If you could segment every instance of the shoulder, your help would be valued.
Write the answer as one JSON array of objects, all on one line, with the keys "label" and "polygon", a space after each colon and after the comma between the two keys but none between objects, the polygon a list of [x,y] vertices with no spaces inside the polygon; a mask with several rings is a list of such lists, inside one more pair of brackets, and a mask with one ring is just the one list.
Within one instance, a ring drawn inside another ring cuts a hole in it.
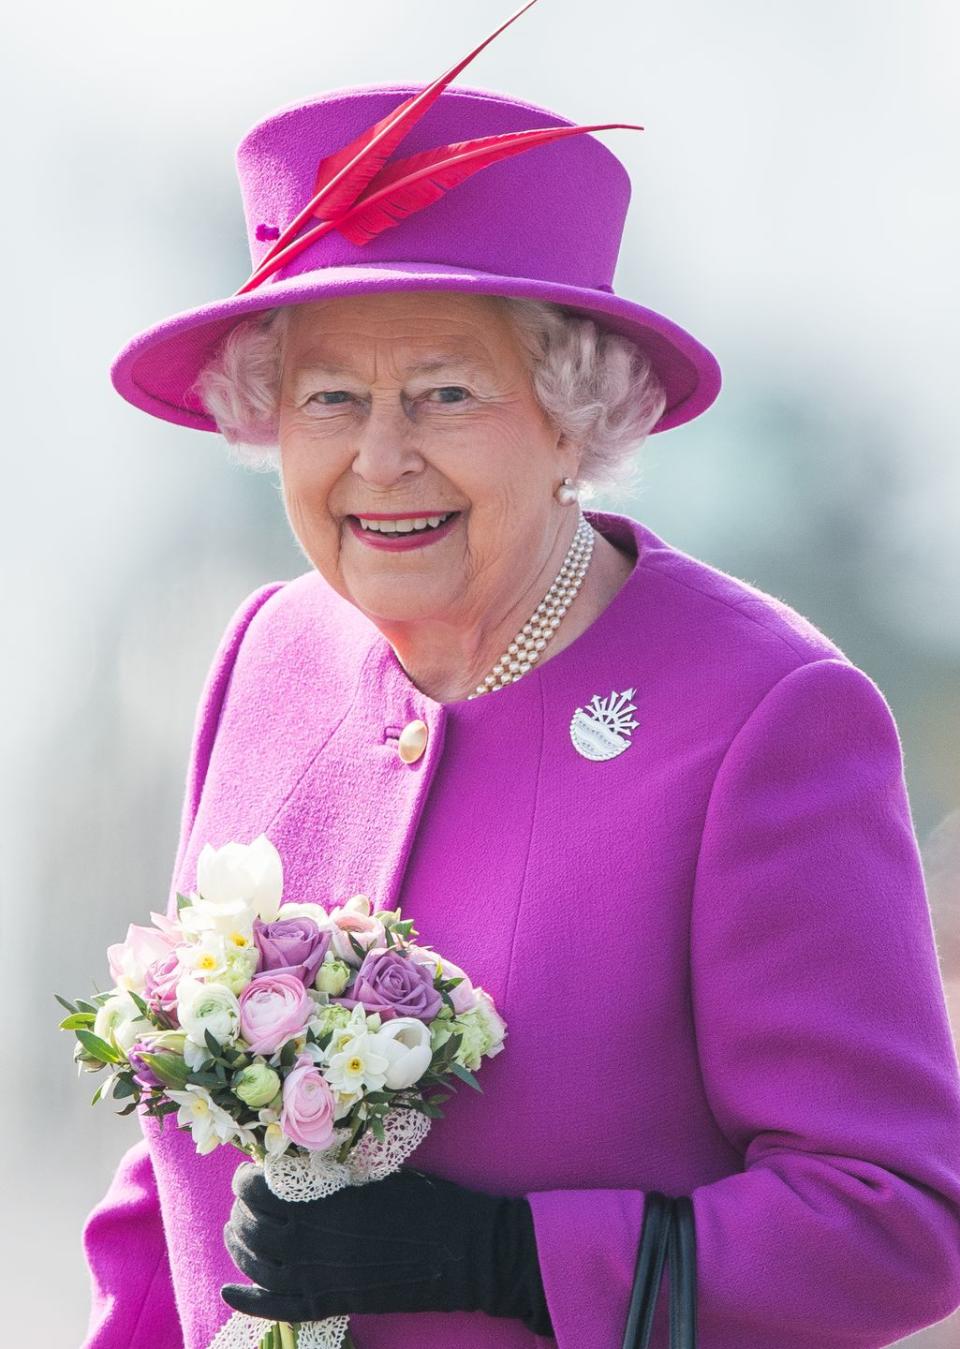
[{"label": "shoulder", "polygon": [[639,561],[625,586],[616,624],[618,641],[661,690],[664,702],[720,751],[762,705],[765,715],[783,717],[803,703],[811,717],[826,703],[868,705],[889,731],[893,721],[881,691],[828,634],[785,600],[677,548],[629,517],[608,515],[599,521],[610,538],[633,536]]}]

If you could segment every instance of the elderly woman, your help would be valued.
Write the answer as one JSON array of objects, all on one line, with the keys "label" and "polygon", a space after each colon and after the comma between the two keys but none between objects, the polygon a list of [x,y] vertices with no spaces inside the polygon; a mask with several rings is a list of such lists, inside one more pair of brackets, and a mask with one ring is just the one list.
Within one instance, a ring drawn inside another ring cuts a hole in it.
[{"label": "elderly woman", "polygon": [[[149,1117],[84,1231],[94,1293],[87,1349],[206,1349],[234,1309],[294,1322],[346,1312],[361,1349],[612,1349],[622,1337],[648,1190],[693,1197],[700,1337],[705,1349],[869,1349],[945,1317],[960,1304],[960,1087],[895,723],[881,691],[821,632],[783,602],[676,549],[629,515],[580,509],[583,487],[614,480],[645,437],[702,413],[720,387],[714,358],[676,325],[611,290],[630,186],[623,166],[597,138],[571,134],[505,159],[384,221],[339,199],[310,215],[303,209],[344,163],[336,155],[423,91],[366,86],[283,109],[248,133],[238,152],[255,273],[241,292],[141,333],[116,360],[114,382],[131,403],[170,421],[221,432],[244,460],[278,468],[289,523],[310,567],[299,577],[261,586],[240,605],[222,638],[199,705],[171,893],[193,889],[200,849],[266,834],[284,859],[285,898],[329,907],[360,891],[414,919],[422,936],[490,991],[509,1028],[504,1050],[483,1069],[483,1094],[462,1090],[400,1174],[311,1203],[284,1206],[261,1184],[231,1184],[243,1158],[229,1147],[199,1158],[189,1134]],[[570,122],[493,92],[445,88],[407,134],[403,152]],[[653,1343],[666,1345],[666,1307],[661,1297]],[[300,212],[302,248],[283,238]]]}]

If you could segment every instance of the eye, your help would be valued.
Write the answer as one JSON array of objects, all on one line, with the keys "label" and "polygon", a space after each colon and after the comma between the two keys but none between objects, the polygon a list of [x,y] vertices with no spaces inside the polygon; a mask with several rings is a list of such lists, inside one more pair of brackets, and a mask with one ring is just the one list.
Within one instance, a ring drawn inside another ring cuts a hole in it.
[{"label": "eye", "polygon": [[[348,399],[352,396],[345,391],[323,391],[313,395],[307,400],[308,404],[318,400],[334,399],[338,400],[343,399]],[[340,405],[339,402],[320,402],[319,406],[335,406]]]},{"label": "eye", "polygon": [[461,386],[442,386],[430,392],[443,395],[448,394],[452,394],[456,396],[452,398],[441,398],[441,403],[458,403],[464,401],[470,397],[469,391]]}]

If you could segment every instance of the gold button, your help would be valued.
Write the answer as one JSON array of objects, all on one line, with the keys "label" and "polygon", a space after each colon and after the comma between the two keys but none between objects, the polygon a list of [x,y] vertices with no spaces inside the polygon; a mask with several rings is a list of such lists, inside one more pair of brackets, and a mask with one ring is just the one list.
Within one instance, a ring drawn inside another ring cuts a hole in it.
[{"label": "gold button", "polygon": [[407,724],[403,729],[398,739],[398,752],[402,761],[409,764],[417,761],[422,755],[426,747],[428,735],[428,726],[421,720],[414,720]]}]

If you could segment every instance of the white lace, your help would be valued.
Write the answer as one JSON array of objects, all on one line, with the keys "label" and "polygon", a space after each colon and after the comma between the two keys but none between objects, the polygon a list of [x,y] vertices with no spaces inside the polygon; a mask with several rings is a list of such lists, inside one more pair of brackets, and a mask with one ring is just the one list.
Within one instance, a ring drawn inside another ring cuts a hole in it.
[{"label": "white lace", "polygon": [[[335,1152],[350,1134],[346,1129],[336,1130],[334,1143],[324,1152],[295,1155],[268,1156],[262,1169],[269,1188],[277,1197],[292,1202],[303,1202],[327,1197],[347,1185],[360,1185],[381,1179],[398,1170],[428,1134],[431,1118],[413,1109],[393,1109],[383,1119],[385,1141],[379,1142],[368,1129],[343,1163],[336,1160]],[[262,1318],[235,1311],[210,1343],[207,1349],[257,1349],[270,1324]],[[296,1328],[296,1349],[340,1349],[348,1327],[348,1316],[341,1315],[298,1324]]]}]

